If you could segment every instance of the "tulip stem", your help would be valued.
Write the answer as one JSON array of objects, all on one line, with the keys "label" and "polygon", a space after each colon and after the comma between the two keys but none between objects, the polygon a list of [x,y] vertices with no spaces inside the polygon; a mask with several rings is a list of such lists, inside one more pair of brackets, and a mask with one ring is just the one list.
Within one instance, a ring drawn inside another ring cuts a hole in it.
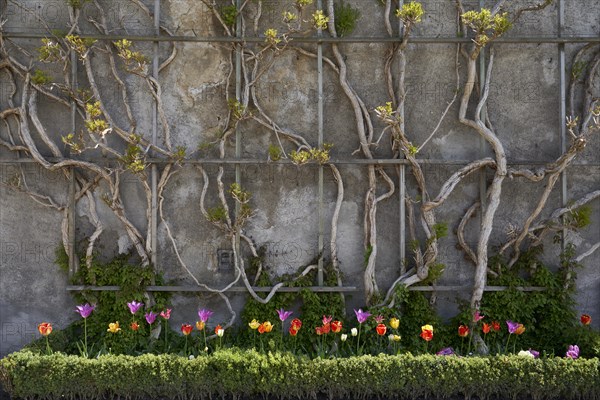
[{"label": "tulip stem", "polygon": [[188,337],[186,334],[185,339],[184,353],[187,358],[188,355],[187,347],[188,345]]},{"label": "tulip stem", "polygon": [[206,353],[208,346],[207,348],[206,332],[206,328],[203,329],[204,343],[205,345],[204,350]]},{"label": "tulip stem", "polygon": [[358,333],[357,340],[357,356],[359,356],[361,355],[360,348],[360,342],[361,330],[362,324],[359,323]]},{"label": "tulip stem", "polygon": [[88,358],[88,354],[87,339],[87,318],[84,318],[84,345],[85,349],[84,350],[84,354],[85,358]]},{"label": "tulip stem", "polygon": [[48,355],[52,354],[51,353],[51,348],[50,350],[48,335],[46,335],[46,350]]},{"label": "tulip stem", "polygon": [[164,320],[165,326],[164,324],[165,330],[165,345],[164,350],[166,354],[168,351],[168,341],[167,337],[168,333],[168,322],[165,318]]},{"label": "tulip stem", "polygon": [[466,355],[469,355],[471,352],[472,341],[473,337],[472,334],[469,334],[469,337],[468,350]]},{"label": "tulip stem", "polygon": [[505,347],[505,354],[508,353],[508,347],[511,336],[511,333],[509,333]]}]

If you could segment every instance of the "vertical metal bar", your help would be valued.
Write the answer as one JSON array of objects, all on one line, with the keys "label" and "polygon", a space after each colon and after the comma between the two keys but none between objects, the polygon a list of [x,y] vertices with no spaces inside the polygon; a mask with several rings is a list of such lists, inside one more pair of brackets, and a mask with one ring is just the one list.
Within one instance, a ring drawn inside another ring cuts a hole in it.
[{"label": "vertical metal bar", "polygon": [[[486,201],[487,183],[486,172],[484,168],[479,174],[479,194],[481,206],[481,213],[479,213],[481,223],[486,206]],[[479,58],[479,63],[480,71],[479,77],[480,95],[483,95],[486,73],[486,55],[485,48],[483,48],[480,53]],[[480,155],[484,157],[487,150],[486,142],[483,138],[479,137],[479,143]],[[481,10],[485,5],[485,0],[479,0],[479,6]],[[481,111],[484,116],[487,111],[485,105]]]},{"label": "vertical metal bar", "polygon": [[[235,59],[236,99],[238,102],[242,102],[242,43],[237,43]],[[242,133],[238,126],[236,126],[235,143],[235,158],[241,158],[242,142]],[[241,13],[238,13],[236,21],[236,37],[241,38],[242,36],[242,18]],[[241,258],[240,249],[240,230],[238,226],[235,235],[235,239],[236,253],[238,258]],[[241,186],[241,171],[240,164],[235,164],[235,183]],[[240,205],[236,201],[235,208],[235,217],[237,218],[240,212]],[[241,7],[241,0],[236,0],[236,8],[238,11]]]},{"label": "vertical metal bar", "polygon": [[[70,168],[69,185],[69,205],[67,219],[68,217],[68,248],[69,270],[70,277],[73,277],[76,272],[77,274],[77,264],[75,247],[76,243],[76,236],[75,234],[76,224],[75,220],[76,216],[76,200],[75,196],[76,188],[76,172],[75,167]],[[71,90],[75,93],[77,89],[77,65],[78,59],[75,52],[72,50],[70,56],[71,60]],[[76,133],[76,104],[74,100],[71,100],[71,132]]]},{"label": "vertical metal bar", "polygon": [[[319,256],[318,263],[317,282],[318,286],[323,286],[324,282],[323,271],[324,234],[324,176],[323,166],[320,164],[318,172],[318,252]],[[322,43],[317,44],[317,58],[318,80],[318,144],[319,148],[323,148],[324,134],[324,117],[323,84],[323,52]],[[322,0],[318,0],[317,5],[317,9],[322,9]],[[322,35],[322,31],[320,28],[317,33],[320,38]]]},{"label": "vertical metal bar", "polygon": [[[150,248],[151,252],[150,259],[153,266],[157,268],[157,250],[158,246],[157,241],[158,211],[158,195],[157,191],[158,175],[158,166],[153,162],[151,170],[151,204],[150,233]],[[157,146],[158,140],[158,102],[154,101],[152,112],[152,144]],[[158,82],[159,74],[159,42],[155,41],[153,44],[153,65],[152,74],[154,79]],[[154,26],[156,35],[160,35],[160,0],[155,0],[154,7]]]},{"label": "vertical metal bar", "polygon": [[[560,149],[562,155],[565,152],[567,147],[566,108],[566,67],[565,44],[561,42],[558,46],[559,54],[560,94],[559,116],[560,136]],[[561,173],[561,200],[562,206],[566,206],[568,201],[567,174],[566,170]],[[564,24],[564,8],[565,4],[563,0],[558,0],[558,37],[561,38],[563,34]],[[561,246],[564,251],[566,243],[564,233],[564,232],[561,235]]]},{"label": "vertical metal bar", "polygon": [[[399,166],[399,249],[400,271],[401,274],[406,273],[406,211],[405,207],[406,189],[406,166],[403,164]],[[399,18],[399,36],[402,38],[404,34],[404,26],[401,20]],[[399,7],[402,8],[404,4],[404,0],[399,0]],[[401,152],[399,157],[403,157]],[[403,120],[401,124],[405,124]]]}]

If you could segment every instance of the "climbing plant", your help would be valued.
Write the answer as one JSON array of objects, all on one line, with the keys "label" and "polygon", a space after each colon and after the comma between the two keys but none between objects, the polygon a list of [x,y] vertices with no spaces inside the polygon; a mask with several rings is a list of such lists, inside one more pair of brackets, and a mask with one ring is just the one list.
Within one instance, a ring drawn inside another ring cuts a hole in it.
[{"label": "climbing plant", "polygon": [[[479,171],[493,175],[485,196],[485,206],[475,199],[458,221],[456,240],[473,268],[475,286],[471,296],[470,311],[482,308],[483,291],[489,277],[499,279],[509,271],[516,271],[549,232],[561,232],[579,226],[586,217],[581,207],[600,197],[600,190],[593,191],[552,212],[546,220],[539,219],[562,174],[571,165],[600,126],[600,107],[597,92],[600,69],[600,48],[597,43],[580,47],[574,57],[568,98],[567,129],[570,141],[556,160],[535,170],[508,166],[502,127],[494,126],[487,104],[494,79],[495,41],[519,23],[522,16],[547,8],[552,2],[496,1],[488,8],[473,10],[456,0],[457,36],[472,40],[456,45],[454,69],[456,84],[452,99],[438,118],[439,124],[421,143],[406,124],[408,47],[413,33],[428,11],[420,2],[373,1],[356,8],[342,1],[326,0],[320,10],[312,0],[290,1],[278,24],[259,31],[264,24],[262,0],[229,1],[201,0],[219,34],[231,39],[250,36],[265,40],[233,41],[223,45],[226,52],[227,87],[232,89],[238,79],[239,88],[225,91],[226,118],[220,120],[216,138],[201,145],[199,150],[213,149],[222,161],[231,154],[230,140],[250,121],[270,133],[264,153],[274,163],[292,162],[300,168],[309,163],[319,163],[331,174],[335,196],[329,224],[329,255],[333,283],[342,286],[344,279],[339,259],[338,226],[345,195],[345,176],[329,155],[335,144],[317,144],[309,133],[294,130],[268,112],[257,89],[264,75],[278,68],[278,60],[288,53],[311,60],[319,56],[293,39],[317,34],[332,38],[346,37],[365,22],[368,8],[383,7],[380,23],[391,40],[383,60],[382,86],[388,94],[376,104],[369,104],[357,88],[343,45],[335,41],[325,44],[324,68],[335,76],[337,87],[349,103],[354,121],[345,129],[358,140],[357,156],[373,162],[366,165],[366,182],[361,213],[364,257],[363,287],[366,303],[390,308],[399,300],[397,289],[435,280],[445,272],[438,244],[447,233],[447,223],[439,220],[439,209],[464,179]],[[0,111],[0,145],[12,153],[27,157],[43,168],[74,179],[76,206],[86,215],[94,229],[86,240],[83,260],[72,260],[84,274],[95,270],[94,259],[98,239],[107,230],[97,211],[97,202],[102,201],[124,229],[142,268],[150,266],[158,248],[151,238],[156,235],[156,217],[173,252],[173,262],[197,285],[221,298],[231,313],[229,325],[237,318],[227,290],[241,282],[256,306],[288,301],[276,295],[281,287],[300,282],[315,272],[318,263],[310,263],[284,281],[272,283],[260,256],[261,238],[247,234],[248,224],[256,214],[254,197],[241,183],[225,184],[223,164],[218,166],[216,175],[210,175],[201,163],[196,164],[203,182],[198,204],[192,204],[233,248],[234,278],[219,289],[202,280],[181,256],[177,235],[164,210],[171,180],[185,162],[198,158],[197,151],[174,145],[172,138],[178,127],[169,123],[160,77],[181,54],[169,39],[175,30],[161,22],[159,30],[166,40],[168,51],[159,55],[159,64],[153,66],[143,44],[127,39],[101,39],[113,35],[115,21],[109,20],[106,7],[100,0],[68,1],[68,32],[58,32],[40,18],[44,33],[34,53],[21,46],[18,41],[0,31],[0,73],[8,79],[10,90],[7,104]],[[386,169],[376,161],[388,152],[395,159],[405,159],[416,186],[405,196],[411,255],[398,263],[398,275],[390,279],[389,290],[383,294],[378,285],[377,261],[380,251],[380,207],[398,192],[396,170]],[[433,141],[443,120],[455,118],[489,146],[493,155],[470,162],[448,176],[435,193],[418,157]],[[534,209],[520,226],[510,227],[509,237],[498,251],[506,260],[500,267],[490,260],[489,249],[506,178],[521,179],[527,184],[543,187]],[[67,254],[72,254],[67,205],[29,186],[24,174],[18,174],[6,184],[43,205],[63,214],[62,244]],[[133,175],[143,189],[144,201],[145,224],[134,223],[122,190],[125,175]],[[148,101],[154,103],[160,138],[139,128],[143,113],[132,107],[131,86],[142,88]],[[44,101],[53,101],[66,115],[73,114],[75,130],[64,124],[58,139],[49,127],[49,118],[38,109]],[[103,69],[115,83],[118,107],[108,103],[99,70]],[[90,19],[95,35],[82,34],[82,7],[93,7],[99,18]],[[129,1],[152,25],[153,12],[140,0]],[[253,289],[265,280],[274,286],[264,297]],[[7,1],[27,14],[36,12],[16,0]],[[100,154],[111,162],[102,162],[81,156],[89,153]],[[572,258],[579,262],[599,247],[596,243],[589,252]],[[477,244],[473,249],[464,237],[474,234]],[[476,213],[481,212],[481,223],[476,227],[471,223]],[[485,75],[479,80],[478,67],[485,65]],[[385,126],[380,135],[375,132],[377,122]],[[74,65],[81,71],[78,77],[71,75]],[[532,275],[539,280],[546,276],[539,272]],[[160,168],[149,159],[160,158]],[[50,68],[60,76],[46,73]]]}]

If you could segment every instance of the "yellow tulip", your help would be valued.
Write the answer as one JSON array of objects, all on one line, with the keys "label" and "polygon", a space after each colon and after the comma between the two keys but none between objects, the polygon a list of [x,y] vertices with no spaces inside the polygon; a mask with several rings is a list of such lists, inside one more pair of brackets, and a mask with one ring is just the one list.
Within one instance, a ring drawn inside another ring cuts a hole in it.
[{"label": "yellow tulip", "polygon": [[196,325],[197,330],[202,331],[205,327],[205,322],[201,321],[197,321],[195,325]]},{"label": "yellow tulip", "polygon": [[118,321],[114,323],[109,323],[109,327],[107,331],[113,333],[117,333],[121,331],[121,329],[119,325],[119,323]]},{"label": "yellow tulip", "polygon": [[269,321],[265,321],[263,324],[265,329],[265,332],[271,332],[273,328],[273,326]]},{"label": "yellow tulip", "polygon": [[389,322],[391,328],[396,329],[398,329],[399,325],[400,322],[398,318],[392,317]]},{"label": "yellow tulip", "polygon": [[260,323],[255,319],[253,319],[248,325],[252,330],[256,330],[260,325]]}]

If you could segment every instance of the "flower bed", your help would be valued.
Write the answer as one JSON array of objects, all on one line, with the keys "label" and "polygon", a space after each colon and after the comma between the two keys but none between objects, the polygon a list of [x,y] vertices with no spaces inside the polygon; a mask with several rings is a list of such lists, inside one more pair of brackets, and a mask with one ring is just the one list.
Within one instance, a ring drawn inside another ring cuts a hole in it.
[{"label": "flower bed", "polygon": [[585,359],[553,358],[537,359],[516,356],[468,357],[426,355],[414,356],[410,354],[367,356],[340,358],[312,358],[279,352],[263,354],[253,350],[225,349],[212,354],[189,359],[181,356],[144,354],[140,356],[106,355],[91,359],[57,353],[50,355],[39,355],[25,350],[11,354],[0,361],[0,375],[6,390],[15,398],[58,398],[62,396],[82,398],[209,398],[213,396],[276,396],[284,398],[312,398],[319,393],[334,398],[378,397],[398,398],[466,396],[514,398],[556,399],[600,399],[600,363],[598,359]]}]

